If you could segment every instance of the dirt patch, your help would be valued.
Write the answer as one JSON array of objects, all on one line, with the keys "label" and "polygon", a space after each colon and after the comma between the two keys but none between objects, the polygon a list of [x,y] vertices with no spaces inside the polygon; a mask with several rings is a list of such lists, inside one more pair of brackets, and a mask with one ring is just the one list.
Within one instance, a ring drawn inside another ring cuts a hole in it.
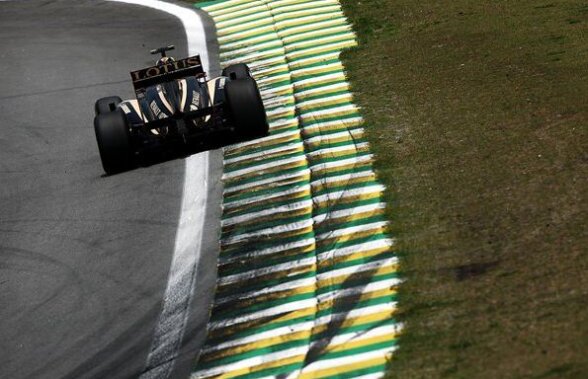
[{"label": "dirt patch", "polygon": [[496,260],[495,262],[479,263],[475,263],[460,265],[454,268],[453,271],[455,275],[457,281],[463,281],[468,279],[472,279],[485,274],[490,270],[494,268],[499,264]]}]

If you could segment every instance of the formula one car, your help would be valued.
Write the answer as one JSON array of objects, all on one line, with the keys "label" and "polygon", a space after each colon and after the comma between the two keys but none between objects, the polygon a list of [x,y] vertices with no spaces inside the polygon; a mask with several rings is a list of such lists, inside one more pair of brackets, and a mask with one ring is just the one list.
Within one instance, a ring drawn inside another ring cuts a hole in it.
[{"label": "formula one car", "polygon": [[94,126],[103,168],[108,175],[136,168],[142,158],[157,156],[174,157],[183,156],[233,143],[254,139],[268,134],[268,125],[265,111],[256,81],[252,77],[246,64],[236,64],[225,68],[220,77],[208,80],[198,55],[176,61],[165,54],[175,46],[171,45],[152,50],[151,54],[162,54],[154,66],[130,72],[137,99],[123,101],[117,96],[102,98],[95,103],[95,113]]}]

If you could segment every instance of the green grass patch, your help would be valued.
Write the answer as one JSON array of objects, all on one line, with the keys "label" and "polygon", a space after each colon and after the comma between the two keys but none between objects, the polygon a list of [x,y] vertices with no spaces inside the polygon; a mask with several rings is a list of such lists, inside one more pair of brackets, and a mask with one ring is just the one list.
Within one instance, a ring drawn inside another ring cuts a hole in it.
[{"label": "green grass patch", "polygon": [[408,280],[401,286],[399,319],[407,325],[389,369],[390,378],[499,378],[588,377],[588,284],[587,223],[588,134],[588,4],[584,1],[474,1],[342,0],[345,12],[354,25],[361,46],[344,53],[343,57],[357,102],[367,122],[367,136],[377,157],[376,168],[380,179],[387,185],[388,214],[399,245],[402,274]]}]

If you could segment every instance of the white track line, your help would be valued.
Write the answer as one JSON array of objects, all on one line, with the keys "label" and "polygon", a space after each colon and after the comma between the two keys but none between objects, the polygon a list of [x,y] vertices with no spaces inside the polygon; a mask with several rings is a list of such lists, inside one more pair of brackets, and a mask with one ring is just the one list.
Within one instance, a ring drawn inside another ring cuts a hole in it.
[{"label": "white track line", "polygon": [[[145,372],[140,376],[141,379],[168,378],[172,372],[183,338],[193,293],[193,286],[196,280],[196,271],[201,255],[203,232],[208,193],[208,168],[209,152],[204,152],[185,159],[185,174],[180,217],[166,291],[164,295],[162,310],[154,335],[150,352],[147,359]],[[178,5],[154,0],[108,0],[154,8],[175,16],[182,21],[187,37],[189,55],[200,54],[205,71],[209,71],[210,66],[204,26],[196,11]]]}]

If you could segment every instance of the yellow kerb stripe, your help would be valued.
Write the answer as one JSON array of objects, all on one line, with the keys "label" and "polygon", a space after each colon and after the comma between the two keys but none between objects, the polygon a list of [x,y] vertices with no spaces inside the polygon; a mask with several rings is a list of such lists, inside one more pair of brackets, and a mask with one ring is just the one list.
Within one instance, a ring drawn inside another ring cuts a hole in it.
[{"label": "yellow kerb stripe", "polygon": [[220,33],[218,38],[219,43],[228,43],[238,41],[250,37],[267,33],[275,31],[273,25],[268,25],[253,29],[249,31],[244,31],[235,33],[231,33],[224,36]]},{"label": "yellow kerb stripe", "polygon": [[[277,21],[282,21],[292,19],[296,19],[302,17],[314,15],[318,11],[326,11],[323,9],[318,9],[309,7],[310,9],[297,10],[293,10],[286,12],[274,11],[274,19]],[[340,7],[335,7],[332,5],[327,5],[331,7],[329,10],[333,15],[336,12],[340,12]]]},{"label": "yellow kerb stripe", "polygon": [[232,0],[232,1],[209,5],[203,8],[213,16],[226,13],[231,13],[242,9],[251,7],[252,0]]},{"label": "yellow kerb stripe", "polygon": [[261,223],[275,221],[277,222],[284,219],[293,217],[307,215],[310,217],[312,210],[312,206],[309,205],[308,207],[292,210],[285,211],[278,213],[271,214],[255,218],[248,221],[243,221],[237,224],[227,225],[222,228],[223,235],[232,231],[238,230],[244,227],[257,225]]},{"label": "yellow kerb stripe", "polygon": [[339,73],[339,74],[343,75],[343,67],[338,64],[334,65],[330,65],[326,67],[311,68],[298,71],[292,73],[292,78],[295,80],[301,77],[305,77],[314,76],[321,74],[335,74]]},{"label": "yellow kerb stripe", "polygon": [[287,20],[279,21],[275,22],[277,29],[282,30],[283,28],[292,27],[317,23],[324,20],[331,20],[337,18],[342,18],[343,15],[341,11],[336,12],[332,12],[327,14],[321,14],[311,18],[312,19],[305,19],[301,20],[299,19]]},{"label": "yellow kerb stripe", "polygon": [[308,273],[314,273],[316,270],[316,264],[309,264],[304,266],[297,266],[284,271],[273,272],[273,273],[249,277],[233,282],[219,285],[217,291],[221,291],[229,293],[239,292],[244,285],[250,283],[260,283],[264,281],[267,281],[280,279],[285,280],[291,276]]},{"label": "yellow kerb stripe", "polygon": [[259,304],[276,300],[284,298],[285,299],[292,297],[292,296],[306,294],[310,293],[314,293],[316,288],[314,284],[313,285],[300,287],[278,292],[274,293],[259,295],[258,296],[245,299],[240,299],[239,308],[246,308],[250,306],[255,304]]},{"label": "yellow kerb stripe", "polygon": [[[248,8],[243,8],[239,10],[231,10],[229,13],[220,14],[217,12],[213,19],[217,22],[223,22],[223,20],[231,20],[237,17],[241,17],[254,14],[261,12],[267,11],[267,8],[260,4],[260,5],[251,6]],[[208,6],[206,11],[212,14],[213,12],[208,11]]]},{"label": "yellow kerb stripe", "polygon": [[270,125],[270,134],[280,131],[280,130],[291,129],[298,127],[298,119],[294,119],[290,122],[285,123],[281,123],[278,125]]},{"label": "yellow kerb stripe", "polygon": [[379,227],[371,229],[364,231],[359,231],[330,238],[322,239],[316,242],[317,246],[327,246],[331,245],[335,243],[340,243],[371,236],[376,235],[383,234],[387,231],[387,227]]},{"label": "yellow kerb stripe", "polygon": [[270,11],[266,10],[259,6],[256,10],[255,8],[251,9],[251,8],[238,14],[233,14],[233,17],[229,18],[225,17],[223,22],[223,20],[219,18],[216,18],[216,25],[218,29],[222,29],[232,25],[245,23],[246,22],[257,19],[263,16],[267,19],[272,17]]},{"label": "yellow kerb stripe", "polygon": [[395,295],[396,291],[392,289],[387,288],[375,291],[362,293],[359,297],[355,294],[342,297],[342,296],[338,297],[334,299],[325,300],[325,301],[318,304],[318,310],[323,311],[328,309],[333,308],[336,302],[340,302],[344,297],[353,296],[355,302],[358,302],[382,297],[387,296],[391,296]]},{"label": "yellow kerb stripe", "polygon": [[[380,321],[389,320],[393,313],[389,310],[385,311],[356,317],[352,318],[346,318],[340,325],[340,329],[345,328],[367,324]],[[329,324],[325,323],[314,327],[312,330],[312,335],[317,335],[329,329]]]},{"label": "yellow kerb stripe", "polygon": [[303,111],[312,111],[319,108],[339,106],[343,104],[351,103],[353,97],[349,94],[335,99],[331,99],[328,97],[323,98],[318,101],[309,104],[304,105],[297,107]]},{"label": "yellow kerb stripe", "polygon": [[336,200],[331,200],[316,202],[314,204],[315,209],[328,208],[334,205],[351,204],[358,201],[376,199],[381,197],[381,192],[375,191],[376,192],[371,192],[359,195],[346,197],[342,197]]},{"label": "yellow kerb stripe", "polygon": [[261,156],[250,158],[233,163],[225,164],[225,168],[244,166],[269,159],[279,157],[284,155],[291,154],[299,152],[303,152],[304,150],[303,146],[297,145],[299,146],[284,146],[283,150],[277,151],[270,153],[265,154]]},{"label": "yellow kerb stripe", "polygon": [[[320,87],[314,87],[310,89],[294,93],[294,97],[298,104],[307,100],[315,100],[319,96],[341,95],[341,93],[347,93],[350,89],[349,83],[344,81],[340,81],[333,83],[329,83]],[[338,80],[344,78],[340,76],[336,78]]]},{"label": "yellow kerb stripe", "polygon": [[327,347],[325,353],[339,352],[356,348],[359,348],[367,346],[384,342],[390,342],[394,341],[397,337],[397,333],[391,332],[383,335],[370,338],[363,339],[357,340],[352,340],[341,344],[333,345]]},{"label": "yellow kerb stripe", "polygon": [[311,184],[313,192],[317,192],[323,190],[340,187],[347,186],[354,184],[364,183],[371,182],[375,181],[376,177],[375,174],[370,174],[370,175],[353,178],[348,179],[344,179],[336,181],[326,182],[316,182]]},{"label": "yellow kerb stripe", "polygon": [[285,46],[286,51],[292,51],[297,49],[301,49],[312,46],[323,45],[344,41],[354,41],[354,36],[352,32],[347,33],[333,36],[327,36],[308,41],[304,41],[296,43],[292,43]]},{"label": "yellow kerb stripe", "polygon": [[281,165],[269,168],[265,168],[260,167],[259,170],[254,171],[246,173],[236,177],[229,178],[225,178],[225,183],[230,183],[237,182],[244,179],[262,175],[267,174],[278,172],[289,169],[306,166],[306,161],[303,157],[300,160],[286,164]]},{"label": "yellow kerb stripe", "polygon": [[[258,239],[264,239],[266,240],[270,238],[275,239],[278,244],[279,242],[279,238],[287,238],[294,237],[299,235],[308,234],[313,231],[312,225],[308,227],[302,228],[291,231],[285,232],[277,232],[273,234],[269,235],[265,235]],[[238,248],[243,245],[247,245],[248,241],[237,241],[233,242],[223,242],[222,245],[223,248]]]},{"label": "yellow kerb stripe", "polygon": [[313,1],[305,0],[276,0],[278,1],[269,2],[268,5],[270,8],[274,9],[282,7],[294,5],[298,4],[315,3],[320,3],[324,1],[318,0],[311,0]]},{"label": "yellow kerb stripe", "polygon": [[[284,196],[276,197],[272,197],[269,201],[273,203],[278,202],[282,202],[288,200],[294,202],[304,197],[310,196],[310,191],[306,188],[307,189],[302,188],[301,190]],[[242,212],[248,208],[255,207],[260,205],[267,204],[268,200],[266,199],[260,199],[259,201],[253,202],[246,204],[229,207],[225,205],[225,215],[229,216],[234,213]]]},{"label": "yellow kerb stripe", "polygon": [[259,83],[264,86],[271,86],[274,84],[282,82],[288,80],[289,82],[291,76],[287,76],[283,75],[281,76],[271,77],[267,77],[263,79],[259,80],[258,78]]},{"label": "yellow kerb stripe", "polygon": [[384,356],[379,357],[355,363],[344,365],[340,365],[334,366],[330,368],[312,371],[304,371],[296,379],[320,379],[320,378],[338,375],[342,375],[346,372],[349,372],[365,368],[382,365],[386,364],[387,360],[388,359]]},{"label": "yellow kerb stripe", "polygon": [[296,114],[294,109],[286,109],[278,113],[275,113],[270,116],[268,116],[268,122],[286,118],[291,118],[295,120],[296,122],[295,118]]},{"label": "yellow kerb stripe", "polygon": [[293,184],[310,180],[310,174],[307,172],[301,171],[300,174],[291,178],[283,180],[251,187],[243,189],[239,191],[231,192],[230,195],[225,194],[225,198],[229,199],[232,197],[240,195],[245,193],[254,192],[275,187],[282,185]]},{"label": "yellow kerb stripe", "polygon": [[[308,253],[314,251],[315,247],[314,242],[309,242],[308,244],[303,246],[275,252],[276,253],[255,257],[247,256],[243,256],[243,259],[255,260],[264,259],[275,259],[276,257],[289,256],[303,254]],[[226,267],[237,266],[242,265],[242,262],[233,260],[232,262],[219,263],[219,269],[221,270]]]},{"label": "yellow kerb stripe", "polygon": [[288,134],[283,137],[279,138],[274,138],[266,140],[260,140],[258,144],[253,146],[249,145],[245,146],[227,147],[225,150],[225,157],[230,158],[235,155],[247,152],[249,150],[253,150],[253,148],[267,147],[270,148],[275,145],[281,144],[293,141],[294,142],[301,140],[299,133],[291,133],[293,134]]},{"label": "yellow kerb stripe", "polygon": [[332,136],[326,135],[321,137],[321,139],[317,139],[312,141],[308,141],[307,144],[308,148],[318,149],[322,147],[329,147],[330,145],[342,143],[347,142],[351,144],[355,143],[357,140],[362,138],[364,133],[363,130],[358,130],[344,135]]},{"label": "yellow kerb stripe", "polygon": [[254,30],[262,30],[268,27],[271,27],[273,31],[273,24],[271,19],[261,19],[254,21],[247,22],[235,26],[231,26],[219,28],[217,32],[218,36],[221,37],[243,32],[244,31],[250,30],[254,27]]},{"label": "yellow kerb stripe", "polygon": [[255,350],[294,341],[309,339],[311,334],[310,329],[294,333],[286,334],[240,345],[208,353],[202,356],[202,361],[205,362],[245,353]]},{"label": "yellow kerb stripe", "polygon": [[[335,264],[339,264],[356,260],[375,257],[381,255],[383,256],[390,255],[391,247],[382,247],[380,248],[362,251],[352,254],[326,259],[319,259],[318,266],[320,270],[327,270]],[[382,275],[392,273],[397,271],[396,265],[384,266],[375,271],[370,271],[370,275],[376,276],[377,275]],[[342,283],[354,275],[345,275],[340,277],[330,278],[324,282],[320,281],[319,286],[338,284]]]},{"label": "yellow kerb stripe", "polygon": [[284,30],[279,30],[278,33],[281,38],[292,36],[302,33],[311,31],[319,29],[323,29],[332,26],[343,26],[348,25],[344,19],[340,18],[337,18],[332,20],[324,21],[317,25],[313,24],[305,25],[290,29]]},{"label": "yellow kerb stripe", "polygon": [[279,89],[271,91],[271,95],[270,96],[269,91],[265,90],[266,89],[263,85],[260,89],[260,91],[262,95],[266,95],[266,92],[268,92],[268,98],[274,97],[285,96],[292,96],[293,98],[294,91],[294,87],[290,84],[282,86]]},{"label": "yellow kerb stripe", "polygon": [[[317,55],[308,57],[304,57],[299,59],[291,59],[289,62],[289,66],[292,71],[307,68],[312,65],[324,62],[328,60],[338,59],[339,55],[339,51],[331,51],[321,55]],[[349,83],[341,83],[344,84],[349,85]]]},{"label": "yellow kerb stripe", "polygon": [[362,118],[358,117],[350,120],[340,120],[331,124],[327,125],[311,125],[303,127],[303,133],[307,136],[312,133],[316,133],[321,134],[320,132],[327,133],[325,132],[330,132],[347,131],[348,129],[355,128],[362,126],[364,122]]},{"label": "yellow kerb stripe", "polygon": [[232,378],[243,375],[257,372],[258,371],[279,367],[284,365],[288,365],[296,363],[301,363],[304,361],[305,355],[303,354],[267,363],[260,365],[242,368],[241,368],[216,376],[216,378],[221,379],[225,379]]},{"label": "yellow kerb stripe", "polygon": [[366,145],[358,147],[354,145],[350,145],[346,146],[341,146],[345,148],[344,150],[330,151],[320,151],[309,156],[309,159],[311,162],[319,159],[332,158],[338,158],[355,153],[369,152],[369,146]]},{"label": "yellow kerb stripe", "polygon": [[300,51],[287,52],[286,55],[288,59],[295,59],[299,57],[318,54],[330,51],[338,50],[342,50],[346,48],[353,47],[357,45],[357,41],[347,41],[345,42],[335,43],[327,45],[323,47],[322,46],[314,48],[304,50]]},{"label": "yellow kerb stripe", "polygon": [[293,82],[293,86],[295,91],[301,91],[309,87],[313,87],[321,85],[328,85],[332,84],[336,80],[344,80],[345,78],[344,74],[341,72],[337,73],[332,74],[338,74],[336,78],[331,77],[327,78],[318,77],[314,80],[310,80],[305,82]]},{"label": "yellow kerb stripe", "polygon": [[326,171],[330,173],[335,174],[336,172],[349,170],[371,165],[373,159],[369,159],[364,161],[351,163],[334,167],[311,167],[313,177],[316,177],[322,174],[322,172]]},{"label": "yellow kerb stripe", "polygon": [[267,326],[276,323],[281,323],[300,318],[311,316],[315,314],[316,310],[314,306],[275,316],[270,316],[269,319],[263,319],[257,320],[236,324],[231,324],[224,327],[212,330],[209,334],[214,338],[232,335],[244,330],[250,331],[250,329],[260,325]]},{"label": "yellow kerb stripe", "polygon": [[[371,270],[348,274],[335,277],[327,277],[324,279],[318,281],[319,288],[324,287],[341,284],[353,277],[370,276],[377,276],[395,273],[398,271],[398,264],[393,262],[392,263],[379,267],[375,270]],[[371,254],[376,257],[378,254],[387,255],[391,255],[388,248],[385,252],[382,248],[381,250]],[[358,259],[366,256],[360,253],[352,257],[354,259]],[[324,260],[319,262],[319,267],[324,266],[325,264]],[[342,257],[346,260],[348,260],[347,257]],[[341,261],[336,261],[336,263],[341,263]],[[330,263],[331,265],[334,263]]]}]

